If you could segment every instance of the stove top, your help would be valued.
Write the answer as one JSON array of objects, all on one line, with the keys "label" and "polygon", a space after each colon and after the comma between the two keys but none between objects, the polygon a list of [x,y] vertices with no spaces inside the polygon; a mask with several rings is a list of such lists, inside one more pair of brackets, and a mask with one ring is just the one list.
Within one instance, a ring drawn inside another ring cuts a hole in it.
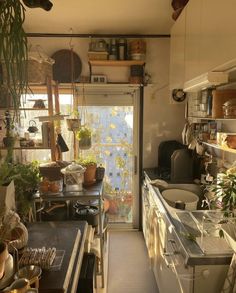
[{"label": "stove top", "polygon": [[151,180],[159,179],[167,181],[167,182],[170,181],[171,177],[171,174],[170,169],[165,168],[161,168],[155,167],[157,168],[150,168],[144,169],[144,170],[150,179]]}]

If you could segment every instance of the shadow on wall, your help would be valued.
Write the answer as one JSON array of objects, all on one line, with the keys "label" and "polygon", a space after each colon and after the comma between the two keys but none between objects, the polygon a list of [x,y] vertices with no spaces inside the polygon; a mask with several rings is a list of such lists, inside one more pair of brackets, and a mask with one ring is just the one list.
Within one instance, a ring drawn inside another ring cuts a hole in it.
[{"label": "shadow on wall", "polygon": [[157,163],[153,158],[157,158],[157,154],[158,146],[161,141],[169,140],[173,139],[181,142],[181,136],[185,121],[184,117],[185,103],[177,104],[170,104],[170,93],[168,86],[160,90],[156,90],[153,88],[149,88],[145,89],[145,93],[144,112],[144,135],[143,140],[144,144],[143,163],[145,168],[152,167],[156,167]]}]

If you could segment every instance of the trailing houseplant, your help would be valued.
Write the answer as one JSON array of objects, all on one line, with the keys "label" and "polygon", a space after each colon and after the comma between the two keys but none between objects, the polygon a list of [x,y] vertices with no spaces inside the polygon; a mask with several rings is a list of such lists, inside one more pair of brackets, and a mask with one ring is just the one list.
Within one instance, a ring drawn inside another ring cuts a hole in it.
[{"label": "trailing houseplant", "polygon": [[19,0],[7,0],[3,1],[0,1],[0,36],[1,34],[0,43],[0,59],[2,63],[4,77],[0,89],[6,91],[6,98],[10,97],[13,108],[14,106],[15,113],[17,113],[20,103],[21,95],[25,94],[28,88],[27,79],[27,38],[25,32],[23,28],[23,24],[25,19],[25,9]]}]

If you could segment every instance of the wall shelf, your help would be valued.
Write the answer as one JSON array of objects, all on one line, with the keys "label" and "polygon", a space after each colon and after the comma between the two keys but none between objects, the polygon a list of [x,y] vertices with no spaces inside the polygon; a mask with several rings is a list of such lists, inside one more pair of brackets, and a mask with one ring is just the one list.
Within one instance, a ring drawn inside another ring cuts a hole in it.
[{"label": "wall shelf", "polygon": [[202,142],[202,144],[213,148],[218,149],[222,151],[223,151],[236,154],[236,149],[228,148],[230,147],[222,146],[217,144],[205,142]]},{"label": "wall shelf", "polygon": [[92,66],[124,66],[139,65],[143,66],[145,65],[145,61],[141,60],[90,60],[89,63]]},{"label": "wall shelf", "polygon": [[[48,150],[46,149],[50,150],[52,148],[48,147],[13,147],[14,150]],[[5,147],[0,147],[0,150],[6,150],[9,148]]]},{"label": "wall shelf", "polygon": [[189,116],[188,118],[192,119],[205,120],[220,121],[236,121],[236,118],[219,118],[205,117]]},{"label": "wall shelf", "polygon": [[[29,110],[35,111],[39,111],[37,110],[44,111],[42,110],[47,111],[48,111],[48,108],[20,108],[17,110],[22,111],[31,111]],[[0,111],[5,111],[10,110],[14,111],[16,109],[12,108],[0,108]]]}]

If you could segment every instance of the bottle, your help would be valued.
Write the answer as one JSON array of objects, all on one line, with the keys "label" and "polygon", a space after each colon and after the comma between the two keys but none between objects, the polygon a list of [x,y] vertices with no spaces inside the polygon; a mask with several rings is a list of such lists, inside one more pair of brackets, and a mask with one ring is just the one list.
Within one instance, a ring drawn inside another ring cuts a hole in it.
[{"label": "bottle", "polygon": [[212,116],[212,98],[213,100],[212,94],[212,90],[210,90],[212,89],[208,90],[207,99],[207,116]]},{"label": "bottle", "polygon": [[117,51],[117,46],[116,39],[111,39],[110,45],[109,60],[117,60],[117,54],[118,56]]},{"label": "bottle", "polygon": [[126,59],[127,51],[127,44],[125,39],[120,39],[118,45],[118,59],[120,60],[124,60]]}]

